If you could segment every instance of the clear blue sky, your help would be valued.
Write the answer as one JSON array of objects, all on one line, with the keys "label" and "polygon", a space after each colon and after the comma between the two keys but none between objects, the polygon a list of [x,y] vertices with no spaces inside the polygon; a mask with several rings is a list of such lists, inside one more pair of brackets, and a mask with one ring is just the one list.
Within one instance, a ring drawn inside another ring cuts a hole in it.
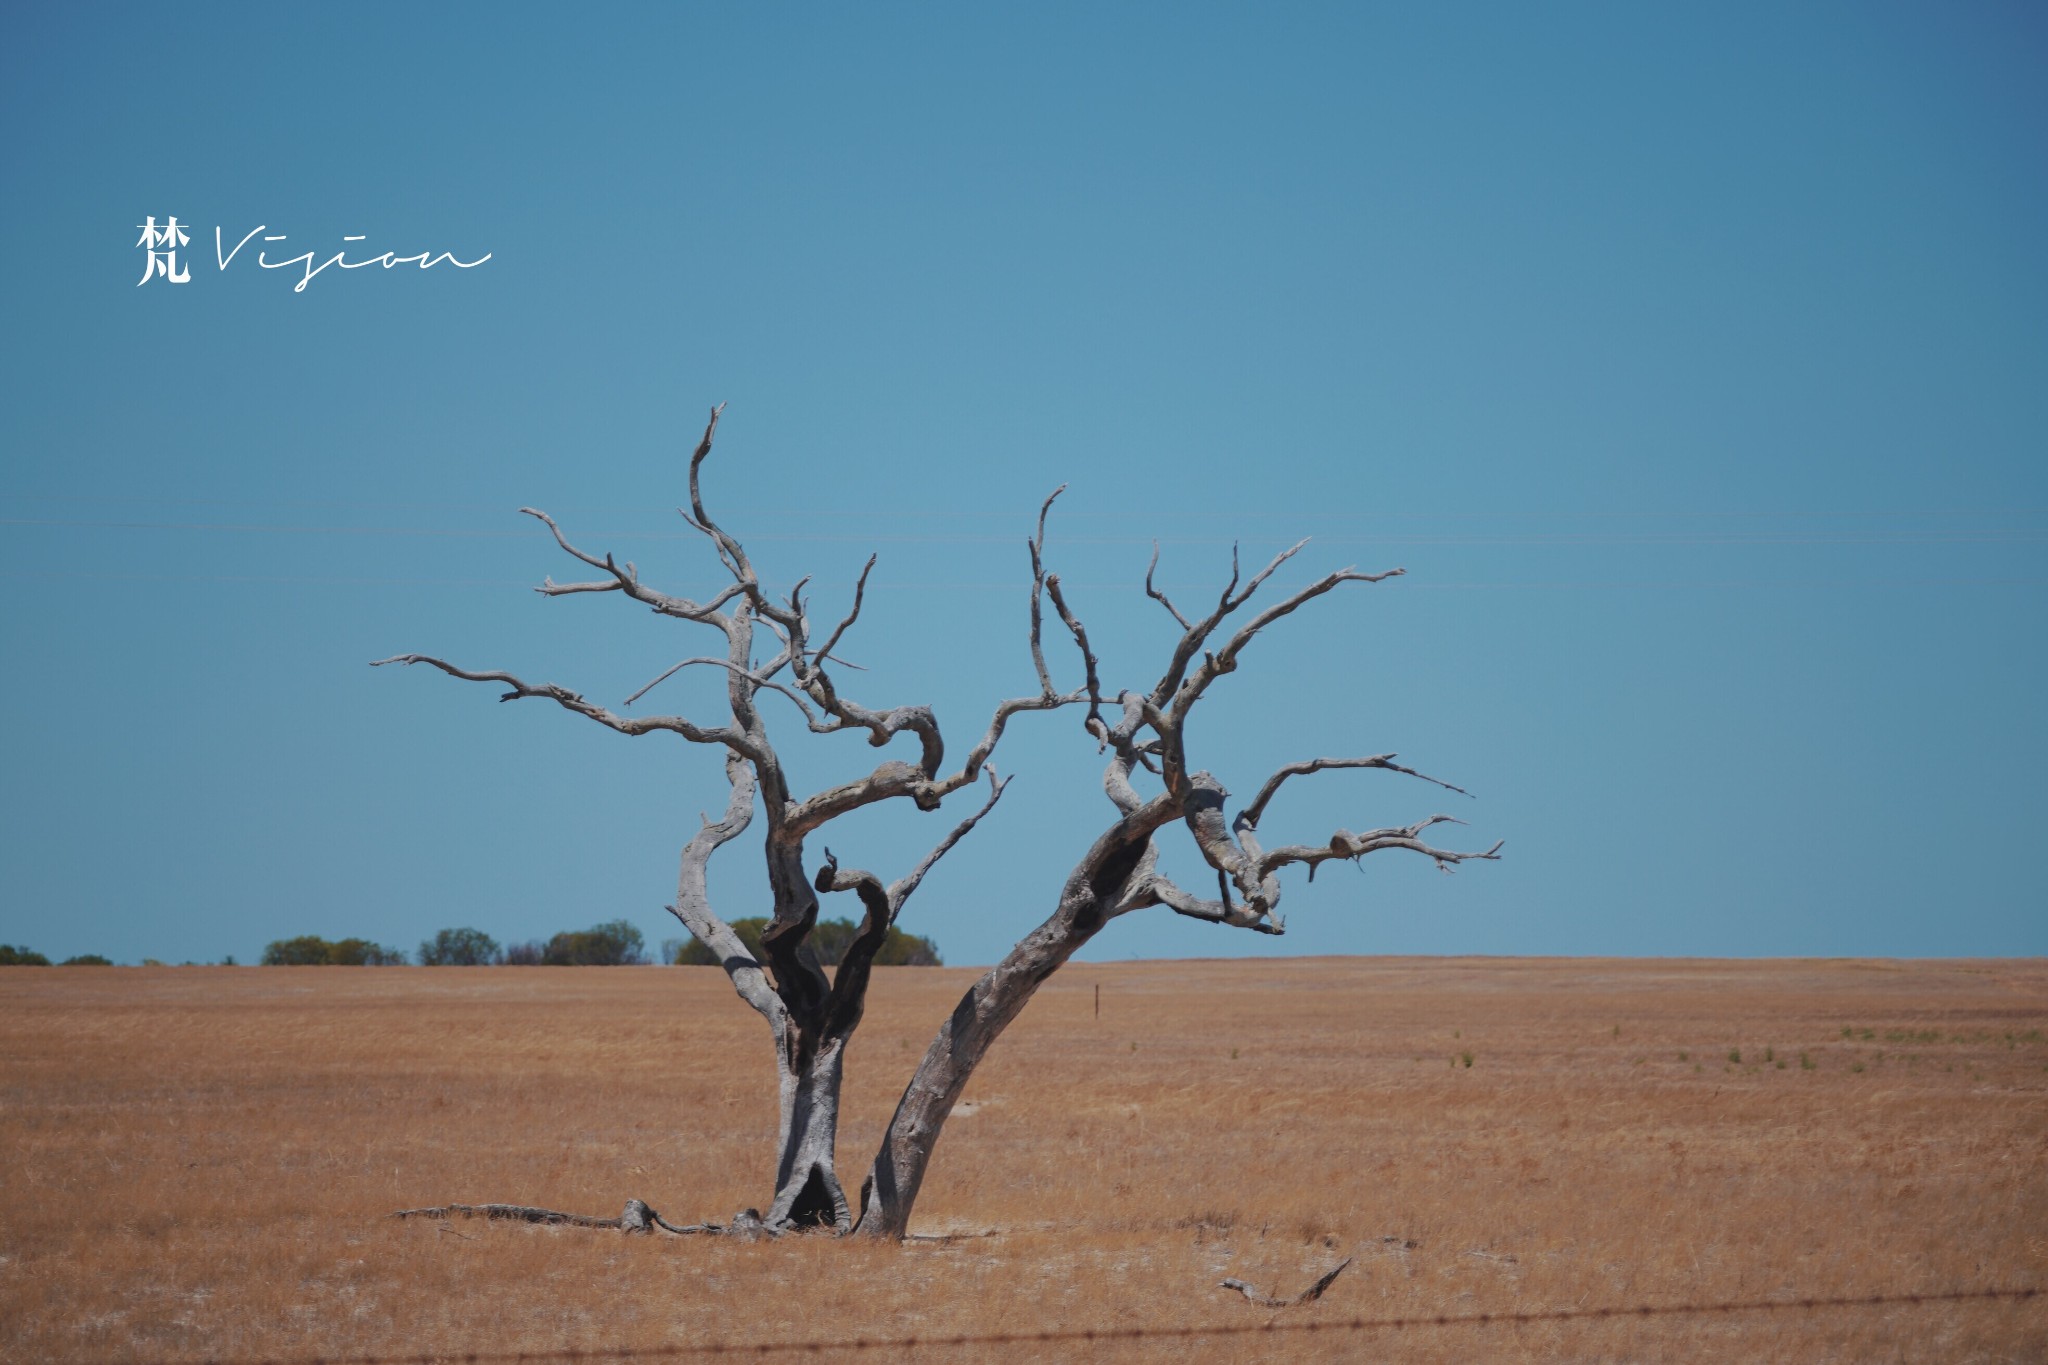
[{"label": "clear blue sky", "polygon": [[[1041,496],[1068,481],[1050,549],[1120,686],[1155,678],[1173,631],[1138,587],[1155,536],[1168,589],[1194,599],[1220,586],[1233,538],[1254,558],[1311,533],[1288,584],[1341,565],[1409,570],[1277,627],[1201,717],[1194,758],[1243,794],[1290,758],[1389,750],[1478,794],[1471,803],[1386,774],[1328,774],[1294,783],[1265,826],[1306,840],[1448,808],[1507,856],[1449,877],[1389,853],[1289,888],[1290,935],[1266,940],[1146,911],[1103,935],[1096,957],[1284,952],[1963,955],[2048,952],[2041,773],[2048,770],[2048,23],[2038,5],[1429,6],[1425,7],[11,6],[0,23],[6,396],[0,502],[0,941],[119,959],[253,957],[268,939],[306,931],[410,946],[445,924],[520,940],[623,915],[663,939],[680,841],[724,792],[716,754],[662,738],[626,741],[550,706],[367,660],[414,649],[562,683],[613,703],[705,639],[609,596],[543,600],[529,586],[572,567],[517,507],[533,503],[676,591],[709,590],[717,566],[672,513],[705,408],[731,403],[708,495],[778,583],[809,572],[829,616],[870,548],[883,556],[851,656],[864,702],[932,701],[961,753],[996,698],[1028,690],[1021,539]],[[1069,716],[1023,718],[997,762],[1018,781],[997,815],[926,884],[906,919],[956,962],[990,962],[1041,916],[1105,813],[1095,752]],[[261,225],[299,249],[492,254],[478,269],[326,271],[308,286],[213,251]],[[950,819],[893,808],[827,837],[843,859],[895,876]],[[191,229],[188,284],[139,286],[138,223],[174,214]],[[876,758],[858,739],[790,739],[798,779],[821,786]],[[723,854],[715,889],[731,915],[761,910],[752,840]],[[649,699],[706,713],[713,680],[696,677]]]}]

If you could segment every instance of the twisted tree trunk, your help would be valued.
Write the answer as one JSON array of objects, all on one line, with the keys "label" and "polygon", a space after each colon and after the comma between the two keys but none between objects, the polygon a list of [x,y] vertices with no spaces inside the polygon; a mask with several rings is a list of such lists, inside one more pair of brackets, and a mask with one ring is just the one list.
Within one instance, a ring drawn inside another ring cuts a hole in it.
[{"label": "twisted tree trunk", "polygon": [[801,1040],[778,1046],[779,1127],[775,1198],[764,1222],[772,1229],[821,1227],[844,1231],[852,1226],[851,1209],[836,1171],[836,1128],[846,1039],[832,1038],[813,1048],[802,1047]]}]

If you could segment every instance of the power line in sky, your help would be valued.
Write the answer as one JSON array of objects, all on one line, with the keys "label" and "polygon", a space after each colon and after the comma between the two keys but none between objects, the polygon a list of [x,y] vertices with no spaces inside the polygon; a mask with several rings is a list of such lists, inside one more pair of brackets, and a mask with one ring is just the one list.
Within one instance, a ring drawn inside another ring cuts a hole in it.
[{"label": "power line in sky", "polygon": [[[2048,526],[1980,529],[1798,535],[1785,533],[1594,532],[1506,535],[1336,535],[1311,538],[1321,544],[1574,546],[1579,545],[1740,545],[2030,544],[2048,542]],[[477,539],[545,539],[539,531],[449,527],[337,526],[215,522],[132,521],[36,518],[0,518],[0,526],[106,530],[143,530],[303,536],[326,535]],[[752,532],[742,538],[755,542],[852,543],[1013,544],[1019,536],[969,533],[912,535],[848,533]],[[1048,544],[1225,544],[1239,543],[1229,536],[1100,536],[1048,535]],[[581,541],[698,541],[703,536],[691,531],[612,530],[579,532]]]}]

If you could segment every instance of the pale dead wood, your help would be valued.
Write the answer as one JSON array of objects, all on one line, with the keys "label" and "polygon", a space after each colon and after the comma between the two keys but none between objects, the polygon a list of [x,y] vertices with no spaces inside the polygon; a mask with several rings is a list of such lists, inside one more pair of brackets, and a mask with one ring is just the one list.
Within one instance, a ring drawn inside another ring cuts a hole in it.
[{"label": "pale dead wood", "polygon": [[[1047,516],[1065,485],[1044,499],[1027,546],[1031,571],[1027,639],[1038,691],[1000,702],[962,765],[948,773],[942,729],[929,705],[868,706],[845,695],[833,675],[837,650],[860,620],[876,559],[870,555],[853,585],[849,607],[820,644],[814,644],[803,578],[782,598],[767,592],[743,544],[711,516],[701,481],[724,407],[716,407],[689,459],[686,522],[706,537],[731,581],[704,603],[652,589],[634,565],[578,548],[547,513],[529,508],[567,555],[605,575],[589,582],[541,585],[549,597],[616,592],[666,616],[713,627],[726,637],[725,656],[690,655],[630,696],[628,706],[686,667],[714,667],[726,673],[727,722],[707,725],[679,716],[622,716],[554,683],[531,684],[506,671],[472,671],[427,654],[398,655],[380,664],[426,664],[459,679],[505,685],[501,700],[544,699],[630,737],[665,732],[725,749],[729,805],[685,844],[673,913],[718,958],[736,993],[768,1022],[776,1051],[780,1100],[775,1198],[760,1224],[771,1231],[821,1225],[901,1240],[935,1142],[974,1068],[1043,982],[1114,917],[1157,905],[1214,924],[1281,935],[1279,872],[1396,848],[1428,856],[1441,868],[1498,857],[1499,843],[1481,853],[1437,848],[1422,836],[1449,816],[1266,850],[1257,829],[1269,803],[1288,779],[1326,770],[1375,768],[1413,776],[1467,796],[1463,789],[1395,762],[1393,754],[1300,760],[1277,769],[1231,820],[1223,782],[1188,762],[1188,718],[1202,698],[1266,629],[1346,583],[1380,584],[1404,572],[1340,570],[1306,584],[1244,619],[1238,613],[1308,542],[1296,542],[1245,580],[1233,545],[1230,577],[1208,613],[1191,622],[1156,584],[1157,542],[1143,584],[1183,630],[1153,686],[1108,694],[1089,632],[1045,558]],[[835,1172],[839,1095],[846,1047],[862,1016],[874,958],[905,903],[936,863],[994,809],[1006,785],[989,762],[1014,715],[1083,703],[1083,729],[1111,759],[1101,782],[1116,814],[1065,878],[1051,916],[972,987],[937,1035],[904,1092],[854,1211]],[[829,849],[815,872],[807,868],[807,840],[840,817],[894,799],[928,812],[987,772],[987,800],[893,884],[868,871],[842,868]],[[917,743],[915,761],[886,756],[863,776],[799,796],[756,700],[766,690],[793,703],[811,734],[862,732],[876,749],[907,735]],[[709,903],[707,861],[748,827],[759,805],[770,916],[755,955]],[[823,895],[853,891],[864,917],[839,968],[829,978],[809,945]],[[1156,836],[1179,823],[1216,877],[1216,897],[1194,895],[1160,873]],[[1067,692],[1056,687],[1043,644],[1043,604],[1048,601],[1079,652],[1083,685]],[[780,648],[765,665],[754,657],[755,627],[764,626]],[[1162,789],[1147,794],[1135,784],[1139,773]]]},{"label": "pale dead wood", "polygon": [[1241,1292],[1246,1299],[1258,1306],[1283,1309],[1317,1301],[1343,1271],[1353,1263],[1353,1258],[1347,1257],[1299,1294],[1290,1298],[1273,1297],[1261,1293],[1244,1280],[1226,1277],[1217,1287]]},{"label": "pale dead wood", "polygon": [[[531,683],[508,671],[472,670],[425,653],[394,656],[377,664],[425,664],[458,679],[503,685],[502,700],[545,699],[629,737],[664,732],[725,749],[730,799],[723,818],[704,822],[684,847],[672,913],[716,956],[738,996],[764,1017],[775,1045],[780,1096],[776,1196],[761,1224],[771,1231],[793,1226],[850,1227],[851,1215],[835,1172],[838,1096],[846,1044],[860,1021],[873,960],[903,904],[940,859],[993,809],[1006,784],[988,763],[1011,717],[1023,711],[1055,709],[1083,698],[1055,690],[1044,663],[1039,602],[1046,581],[1042,557],[1048,497],[1029,545],[1032,562],[1029,645],[1040,688],[1036,694],[998,703],[986,732],[958,771],[944,773],[944,738],[929,706],[868,707],[842,694],[831,670],[852,667],[834,653],[860,619],[875,559],[871,556],[855,581],[850,608],[819,646],[812,641],[802,579],[782,600],[767,592],[742,542],[719,524],[707,507],[702,476],[724,408],[715,407],[689,460],[686,522],[706,537],[731,581],[705,602],[662,592],[644,581],[636,565],[580,548],[544,510],[521,509],[545,525],[561,551],[604,575],[594,581],[541,585],[544,596],[617,592],[665,616],[712,627],[725,636],[725,656],[693,655],[672,666],[628,697],[629,706],[683,668],[712,667],[725,671],[728,719],[707,725],[680,716],[623,716],[555,683]],[[818,893],[844,888],[832,882],[833,858],[815,878],[806,872],[806,840],[833,820],[879,802],[906,798],[920,810],[932,810],[987,771],[989,797],[909,872],[887,888],[876,877],[862,927],[840,968],[828,979],[807,942],[818,917]],[[794,704],[810,733],[864,732],[876,748],[907,734],[918,742],[915,763],[886,757],[864,776],[805,796],[792,791],[777,746],[755,700],[767,690]],[[765,820],[764,857],[771,915],[758,959],[709,902],[708,859],[750,826],[757,804]],[[754,662],[755,627],[764,625],[780,649],[765,665]],[[565,1214],[556,1221],[576,1226],[610,1226]]]},{"label": "pale dead wood", "polygon": [[[620,1215],[608,1218],[521,1205],[495,1203],[479,1205],[452,1204],[394,1211],[389,1217],[401,1220],[418,1217],[442,1219],[454,1216],[547,1225],[617,1230],[629,1233],[647,1233],[658,1230],[674,1235],[720,1234],[747,1229],[749,1217],[758,1224],[759,1215],[751,1208],[735,1218],[732,1224],[709,1223],[672,1225],[642,1200],[629,1199]],[[444,1224],[442,1231],[451,1232]]]},{"label": "pale dead wood", "polygon": [[[1189,770],[1185,744],[1190,713],[1216,679],[1236,670],[1238,659],[1263,630],[1346,583],[1381,583],[1403,574],[1400,568],[1372,574],[1348,569],[1325,575],[1263,609],[1212,650],[1210,638],[1307,544],[1304,540],[1279,553],[1248,581],[1242,581],[1234,546],[1230,578],[1210,612],[1192,625],[1152,582],[1158,550],[1146,570],[1146,591],[1185,627],[1158,682],[1147,692],[1121,690],[1114,699],[1122,714],[1113,724],[1102,714],[1106,699],[1097,655],[1056,574],[1043,574],[1045,592],[1082,656],[1088,705],[1083,728],[1112,757],[1101,784],[1117,815],[1070,873],[1051,916],[969,989],[931,1044],[901,1098],[863,1189],[859,1233],[901,1239],[936,1141],[980,1059],[1041,985],[1113,917],[1153,906],[1221,925],[1281,935],[1279,870],[1298,862],[1313,868],[1332,857],[1355,859],[1391,847],[1422,853],[1446,869],[1465,860],[1498,858],[1499,843],[1482,853],[1440,849],[1421,840],[1422,831],[1449,817],[1433,817],[1414,826],[1355,835],[1342,830],[1320,849],[1295,844],[1265,852],[1255,829],[1267,803],[1289,777],[1332,768],[1375,767],[1425,777],[1382,754],[1363,759],[1319,758],[1288,765],[1269,777],[1252,804],[1234,822],[1224,819],[1227,791],[1211,773]],[[1215,899],[1193,895],[1159,872],[1155,835],[1174,822],[1182,823],[1218,879]],[[1139,768],[1157,775],[1164,790],[1147,797],[1132,781]],[[1034,545],[1034,572],[1043,573],[1041,555]]]}]

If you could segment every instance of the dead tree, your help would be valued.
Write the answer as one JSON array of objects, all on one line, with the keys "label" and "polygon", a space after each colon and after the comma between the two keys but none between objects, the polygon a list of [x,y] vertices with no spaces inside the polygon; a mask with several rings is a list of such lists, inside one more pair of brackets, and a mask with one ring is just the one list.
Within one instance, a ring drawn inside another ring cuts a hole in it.
[{"label": "dead tree", "polygon": [[[785,600],[766,593],[741,545],[706,514],[698,482],[722,409],[715,409],[690,463],[688,523],[709,538],[732,582],[702,604],[649,589],[633,567],[577,550],[544,512],[522,509],[546,524],[563,550],[605,576],[592,581],[540,586],[544,595],[619,592],[662,615],[713,627],[725,635],[725,655],[686,658],[628,699],[628,705],[683,667],[710,666],[727,673],[727,722],[705,726],[677,716],[623,717],[555,684],[529,684],[506,672],[473,672],[425,655],[402,655],[379,663],[428,664],[458,678],[504,685],[503,701],[543,698],[629,736],[667,732],[724,750],[730,801],[684,847],[674,913],[720,960],[738,994],[767,1020],[776,1046],[780,1103],[776,1192],[766,1219],[748,1211],[729,1224],[671,1225],[637,1199],[611,1220],[515,1205],[447,1205],[405,1214],[465,1214],[631,1231],[770,1233],[811,1226],[902,1239],[939,1134],[977,1064],[1042,983],[1116,916],[1152,907],[1251,932],[1282,934],[1280,871],[1395,849],[1424,854],[1442,868],[1499,854],[1437,849],[1423,835],[1449,815],[1357,834],[1340,828],[1323,843],[1264,847],[1258,826],[1268,804],[1287,779],[1333,769],[1381,769],[1464,791],[1395,762],[1395,755],[1311,759],[1282,766],[1226,821],[1227,790],[1210,772],[1191,769],[1186,750],[1189,713],[1266,627],[1346,583],[1380,583],[1404,571],[1331,573],[1225,630],[1263,584],[1307,542],[1292,546],[1241,586],[1237,564],[1214,609],[1191,623],[1153,583],[1156,548],[1144,587],[1183,630],[1164,672],[1149,690],[1105,696],[1088,634],[1043,561],[1046,517],[1058,490],[1041,507],[1030,550],[1029,644],[1039,692],[1000,703],[963,765],[948,774],[938,724],[928,706],[872,711],[842,696],[830,675],[835,649],[859,617],[872,557],[856,582],[850,612],[815,646],[800,581]],[[1101,783],[1115,814],[1067,876],[1051,915],[970,988],[939,1031],[903,1093],[862,1189],[857,1220],[835,1171],[838,1100],[847,1041],[860,1022],[874,956],[904,904],[933,865],[997,803],[1004,786],[987,764],[1012,715],[1086,702],[1085,729],[1109,761]],[[827,848],[814,876],[804,872],[806,840],[842,814],[899,797],[928,812],[988,771],[988,797],[916,866],[895,882],[841,866]],[[918,761],[885,760],[864,778],[800,798],[791,792],[757,703],[765,690],[788,699],[813,734],[862,731],[878,749],[903,734],[917,741]],[[710,856],[749,827],[758,803],[765,817],[764,856],[773,914],[758,961],[709,903],[705,875]],[[854,942],[830,979],[806,946],[822,894],[852,891],[865,911]],[[1181,888],[1161,873],[1155,836],[1180,823],[1218,880],[1214,899]],[[1049,601],[1079,650],[1085,685],[1063,693],[1054,686],[1041,641],[1043,604]],[[781,647],[765,666],[754,661],[754,629],[763,625]]]},{"label": "dead tree", "polygon": [[[607,709],[560,685],[529,683],[506,671],[472,671],[428,655],[406,654],[377,664],[426,664],[456,678],[503,685],[502,701],[542,698],[629,737],[667,733],[724,750],[729,797],[721,818],[708,819],[684,847],[673,914],[717,956],[738,995],[767,1021],[775,1046],[780,1103],[775,1192],[766,1218],[736,1220],[734,1226],[850,1228],[853,1216],[835,1168],[838,1106],[846,1047],[861,1019],[873,959],[907,900],[931,868],[997,804],[1005,785],[988,763],[1012,715],[1080,702],[1087,694],[1054,691],[1040,645],[1044,511],[1032,547],[1031,647],[1040,684],[1037,694],[1003,701],[960,767],[947,773],[940,727],[927,705],[872,710],[844,696],[832,676],[836,649],[860,616],[872,556],[855,584],[851,607],[820,644],[815,643],[802,580],[783,598],[766,592],[743,546],[707,513],[699,484],[724,405],[714,410],[690,461],[688,523],[708,539],[732,581],[703,603],[669,595],[643,583],[634,565],[577,549],[544,511],[521,509],[546,525],[563,551],[603,575],[592,580],[539,586],[545,596],[616,592],[665,617],[712,628],[724,636],[723,655],[685,658],[627,699],[628,706],[684,667],[705,666],[725,671],[727,715],[723,723],[701,723],[674,715],[628,716]],[[805,871],[806,842],[840,816],[880,802],[903,798],[927,812],[987,773],[987,796],[912,869],[886,887],[872,874],[840,870],[828,851],[815,878]],[[811,734],[864,733],[877,749],[906,734],[918,744],[915,762],[887,758],[858,780],[802,796],[791,790],[759,703],[769,691],[792,703]],[[712,854],[748,829],[758,803],[766,826],[763,844],[772,918],[762,937],[764,961],[757,960],[709,901],[705,871]],[[829,979],[806,942],[817,920],[819,891],[856,890],[866,913],[840,965]],[[512,1205],[450,1206],[410,1213],[461,1211],[536,1221],[677,1231],[720,1230],[715,1224],[675,1228],[635,1200],[620,1219],[604,1220]],[[756,661],[756,630],[765,627],[777,650],[765,664]]]},{"label": "dead tree", "polygon": [[[1110,757],[1101,784],[1116,815],[1068,874],[1052,914],[968,990],[936,1035],[900,1099],[863,1189],[858,1233],[885,1239],[901,1239],[942,1127],[988,1048],[1054,972],[1116,916],[1155,906],[1205,921],[1267,934],[1282,934],[1280,870],[1294,864],[1316,867],[1333,859],[1355,860],[1384,849],[1403,849],[1430,857],[1444,871],[1465,860],[1498,858],[1499,844],[1479,853],[1438,849],[1424,840],[1425,831],[1454,818],[1439,814],[1406,826],[1354,832],[1340,828],[1319,845],[1291,844],[1266,849],[1258,831],[1266,806],[1289,778],[1334,769],[1375,769],[1410,775],[1465,796],[1464,790],[1396,763],[1393,753],[1353,758],[1316,758],[1284,765],[1264,781],[1251,801],[1225,821],[1226,789],[1210,772],[1191,769],[1186,748],[1189,715],[1215,681],[1235,670],[1241,655],[1266,627],[1346,583],[1377,583],[1403,573],[1334,572],[1261,610],[1225,636],[1218,635],[1268,578],[1306,544],[1304,540],[1278,556],[1241,588],[1234,552],[1231,578],[1213,609],[1192,624],[1152,582],[1158,549],[1146,573],[1145,592],[1171,614],[1183,632],[1161,677],[1150,689],[1105,699],[1087,632],[1066,601],[1056,574],[1043,576],[1044,589],[1079,649],[1086,675],[1087,731]],[[1194,895],[1160,873],[1155,837],[1176,823],[1183,825],[1218,881],[1214,899]],[[1133,779],[1140,769],[1158,779],[1159,791],[1142,795]]]}]

